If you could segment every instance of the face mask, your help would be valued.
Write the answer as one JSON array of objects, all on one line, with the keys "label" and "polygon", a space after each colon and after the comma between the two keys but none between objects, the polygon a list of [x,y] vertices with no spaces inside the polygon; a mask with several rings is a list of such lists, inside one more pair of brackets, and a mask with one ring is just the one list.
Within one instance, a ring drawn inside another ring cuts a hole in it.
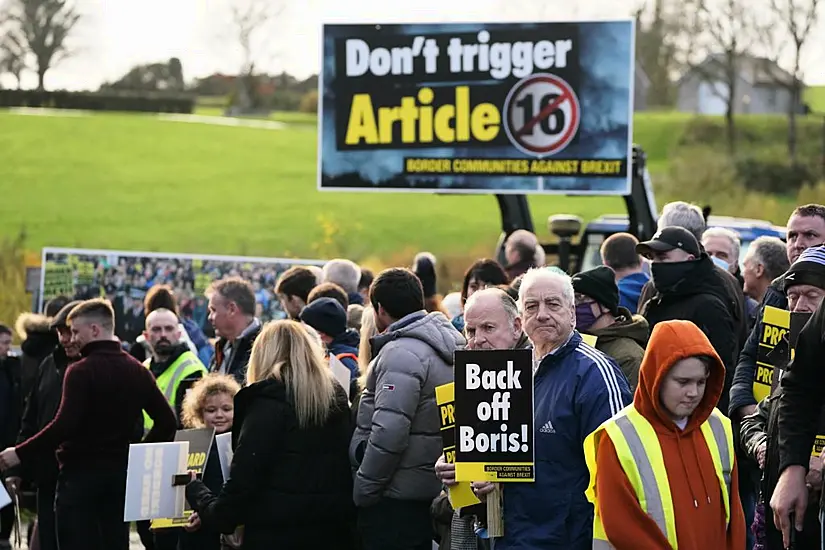
[{"label": "face mask", "polygon": [[651,273],[654,286],[659,292],[666,292],[675,290],[687,277],[697,264],[693,261],[687,261],[685,262],[656,262],[651,265]]},{"label": "face mask", "polygon": [[591,305],[592,306],[593,302],[588,302],[577,305],[575,309],[576,319],[576,330],[588,330],[596,322],[597,318],[593,313]]},{"label": "face mask", "polygon": [[714,256],[711,256],[712,261],[718,266],[724,270],[729,272],[730,266],[731,265],[727,262]]}]

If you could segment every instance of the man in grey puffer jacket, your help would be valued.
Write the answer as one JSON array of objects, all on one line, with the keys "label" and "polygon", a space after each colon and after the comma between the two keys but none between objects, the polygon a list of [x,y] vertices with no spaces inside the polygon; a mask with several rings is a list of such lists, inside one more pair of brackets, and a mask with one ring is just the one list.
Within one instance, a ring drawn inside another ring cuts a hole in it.
[{"label": "man in grey puffer jacket", "polygon": [[350,445],[350,457],[357,471],[354,486],[354,502],[359,508],[359,526],[364,550],[430,550],[432,543],[431,502],[441,491],[441,482],[436,478],[433,465],[442,452],[439,416],[435,398],[435,387],[453,382],[453,353],[465,344],[464,338],[441,313],[425,313],[422,284],[411,271],[404,269],[388,269],[377,276],[370,289],[370,300],[375,311],[379,334],[371,342],[373,355],[359,407],[356,430]]}]

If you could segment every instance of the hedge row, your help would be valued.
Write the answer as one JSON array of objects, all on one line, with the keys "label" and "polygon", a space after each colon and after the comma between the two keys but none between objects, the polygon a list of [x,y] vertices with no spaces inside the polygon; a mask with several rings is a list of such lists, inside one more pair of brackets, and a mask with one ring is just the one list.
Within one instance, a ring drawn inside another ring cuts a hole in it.
[{"label": "hedge row", "polygon": [[58,91],[16,90],[0,90],[0,107],[18,107],[70,109],[97,111],[128,111],[166,113],[193,113],[195,105],[195,97],[186,95],[121,92],[80,92]]}]

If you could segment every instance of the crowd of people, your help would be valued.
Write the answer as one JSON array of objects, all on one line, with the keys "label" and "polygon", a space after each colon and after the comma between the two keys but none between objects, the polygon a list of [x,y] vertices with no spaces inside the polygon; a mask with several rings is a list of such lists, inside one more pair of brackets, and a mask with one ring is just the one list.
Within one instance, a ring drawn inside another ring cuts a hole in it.
[{"label": "crowd of people", "polygon": [[[707,227],[701,208],[678,201],[664,206],[655,236],[642,243],[626,232],[610,236],[601,247],[602,266],[571,275],[549,265],[535,235],[517,230],[505,242],[506,265],[482,258],[467,268],[460,292],[443,297],[438,293],[435,256],[421,252],[410,264],[373,274],[345,258],[328,261],[323,269],[295,265],[271,277],[240,269],[210,281],[202,294],[213,339],[185,311],[193,296],[168,280],[187,280],[188,267],[178,264],[101,266],[105,295],[52,298],[37,323],[26,317],[22,359],[6,358],[12,329],[0,325],[0,465],[9,491],[22,499],[34,490],[37,520],[29,545],[40,550],[126,550],[130,526],[122,521],[129,444],[171,440],[178,429],[205,427],[231,434],[233,458],[226,480],[215,459],[185,486],[191,514],[185,527],[154,529],[142,521],[136,526],[146,550],[292,549],[443,550],[622,549],[821,549],[823,543],[820,499],[823,493],[821,444],[825,375],[818,362],[825,351],[825,205],[798,206],[787,221],[787,240],[761,236],[751,244],[740,266],[740,238],[730,230]],[[482,504],[453,509],[449,490],[456,485],[455,465],[445,457],[435,388],[453,381],[456,350],[531,349],[533,358],[535,481],[496,484],[476,479],[470,487]],[[755,383],[764,364],[765,306],[810,316],[796,342],[774,346],[770,395],[758,400]],[[117,337],[118,314],[105,283],[123,273],[143,286],[141,333],[130,342]],[[261,316],[258,295],[264,287],[286,316],[271,321]],[[0,515],[0,548],[7,544],[15,512],[7,506]],[[332,361],[339,361],[350,373],[345,384],[333,373]],[[499,502],[503,533],[491,526]]]}]

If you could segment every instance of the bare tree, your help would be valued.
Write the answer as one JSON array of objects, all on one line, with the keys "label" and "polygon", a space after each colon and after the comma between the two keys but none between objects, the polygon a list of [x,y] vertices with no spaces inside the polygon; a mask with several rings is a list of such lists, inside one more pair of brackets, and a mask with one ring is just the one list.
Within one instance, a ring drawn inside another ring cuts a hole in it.
[{"label": "bare tree", "polygon": [[9,34],[0,40],[0,75],[7,73],[14,77],[16,81],[16,88],[20,90],[22,74],[26,68],[25,57],[26,52],[23,44],[19,43],[17,37],[13,34]]},{"label": "bare tree", "polygon": [[650,88],[648,94],[648,101],[651,105],[663,107],[674,105],[676,98],[676,76],[684,67],[689,48],[695,40],[686,21],[685,7],[683,0],[648,0],[640,3],[633,12],[636,23],[636,57],[650,80]]},{"label": "bare tree", "polygon": [[732,156],[736,150],[736,134],[735,115],[743,63],[752,47],[759,38],[761,32],[754,13],[753,0],[689,0],[684,3],[687,9],[689,25],[695,38],[689,57],[689,69],[699,76],[703,82],[707,83],[713,94],[725,102],[725,117],[726,139],[729,152]]},{"label": "bare tree", "polygon": [[[766,66],[763,71],[772,78],[777,85],[788,92],[788,151],[792,164],[796,165],[798,161],[797,150],[797,116],[800,105],[803,86],[801,65],[803,52],[810,36],[819,18],[820,0],[769,0],[770,24],[764,27],[764,48],[767,53]],[[791,58],[791,70],[788,75],[783,71],[777,71],[781,58]]]},{"label": "bare tree", "polygon": [[242,52],[242,66],[238,76],[239,90],[238,106],[242,109],[260,108],[257,90],[256,64],[264,56],[271,52],[269,38],[273,33],[269,32],[271,25],[284,12],[284,5],[277,0],[233,0],[231,7],[232,19],[237,40]]},{"label": "bare tree", "polygon": [[16,43],[24,46],[27,54],[33,58],[38,78],[38,89],[43,91],[45,76],[49,69],[71,55],[67,43],[67,39],[77,24],[81,17],[72,0],[10,0],[7,5],[3,19],[5,31]]}]

